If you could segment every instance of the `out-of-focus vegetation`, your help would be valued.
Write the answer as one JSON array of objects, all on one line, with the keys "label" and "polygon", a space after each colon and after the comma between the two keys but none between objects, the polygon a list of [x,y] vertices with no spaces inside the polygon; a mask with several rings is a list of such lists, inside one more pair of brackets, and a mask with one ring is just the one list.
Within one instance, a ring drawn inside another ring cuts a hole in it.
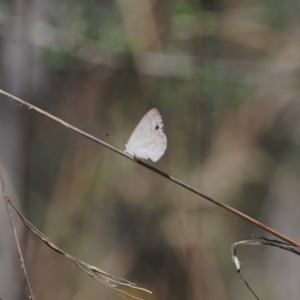
[{"label": "out-of-focus vegetation", "polygon": [[[122,149],[138,121],[149,109],[156,107],[163,117],[168,143],[167,152],[155,166],[285,234],[299,242],[300,202],[300,76],[300,4],[295,0],[231,1],[174,1],[122,0],[113,1],[27,0],[0,0],[0,88],[17,96]],[[114,275],[125,278],[152,291],[153,295],[132,292],[143,299],[206,299],[254,299],[236,273],[230,257],[230,245],[253,234],[268,235],[247,223],[122,157],[52,122],[1,97],[0,106],[0,159],[9,177],[10,192],[29,220],[62,249]],[[20,224],[19,228],[30,280],[37,299],[120,299],[115,295],[99,286],[72,264],[42,244]],[[299,299],[300,258],[275,249],[252,248],[240,253],[245,276],[261,299]],[[25,299],[26,292],[4,205],[1,200],[0,237],[0,297],[10,300]],[[115,136],[117,140],[106,137],[106,133]]]}]

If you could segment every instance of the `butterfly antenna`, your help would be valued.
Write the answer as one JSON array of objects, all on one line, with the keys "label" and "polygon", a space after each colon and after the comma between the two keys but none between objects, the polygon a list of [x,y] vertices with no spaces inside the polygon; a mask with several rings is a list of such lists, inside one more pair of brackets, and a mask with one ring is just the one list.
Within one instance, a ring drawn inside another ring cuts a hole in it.
[{"label": "butterfly antenna", "polygon": [[[120,142],[120,139],[117,138],[108,134],[109,133],[104,134],[108,137],[109,137],[116,140]],[[126,139],[123,139],[123,144],[124,146],[127,142]]]},{"label": "butterfly antenna", "polygon": [[116,137],[112,136],[107,133],[105,135],[108,137],[118,140]]}]

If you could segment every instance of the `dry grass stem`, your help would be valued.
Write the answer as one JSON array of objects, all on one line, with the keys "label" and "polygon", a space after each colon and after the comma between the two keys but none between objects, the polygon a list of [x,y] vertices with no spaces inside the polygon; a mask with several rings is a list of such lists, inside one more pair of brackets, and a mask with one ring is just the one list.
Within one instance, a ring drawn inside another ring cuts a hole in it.
[{"label": "dry grass stem", "polygon": [[6,188],[3,174],[0,164],[0,176],[3,193],[10,219],[14,232],[18,250],[21,262],[21,267],[23,271],[24,275],[29,298],[35,300],[35,298],[31,289],[24,263],[24,261],[20,247],[16,231],[11,213],[11,207],[15,210],[25,225],[43,242],[49,247],[53,250],[69,259],[77,266],[96,281],[113,292],[117,294],[123,298],[127,300],[132,299],[143,300],[121,290],[119,286],[126,286],[134,289],[143,291],[148,293],[152,293],[152,292],[142,288],[138,287],[133,283],[127,280],[109,274],[105,272],[94,266],[88,264],[69,254],[62,250],[53,243],[25,218],[21,212],[17,209],[9,197]]},{"label": "dry grass stem", "polygon": [[169,180],[201,197],[230,212],[245,220],[262,229],[279,238],[292,245],[300,248],[300,244],[284,235],[269,227],[258,221],[239,211],[235,209],[230,206],[215,200],[209,196],[203,193],[189,185],[177,179],[158,169],[139,160],[138,160],[131,156],[103,141],[81,130],[58,118],[44,111],[37,107],[32,105],[27,102],[16,97],[0,89],[0,94],[21,105],[27,107],[25,108],[31,109],[48,118],[87,138],[95,142],[100,144],[105,147],[133,161]]},{"label": "dry grass stem", "polygon": [[23,256],[18,237],[15,225],[13,219],[11,211],[11,206],[12,204],[9,197],[6,187],[3,174],[1,164],[0,166],[0,178],[2,189],[3,195],[5,202],[6,207],[9,217],[10,222],[14,233],[14,237],[16,242],[18,253],[20,259],[22,272],[23,272],[26,289],[28,293],[29,299],[33,299],[34,300],[36,299],[31,288],[26,269]]},{"label": "dry grass stem", "polygon": [[241,264],[237,256],[237,249],[241,246],[271,246],[285,250],[291,252],[295,254],[300,255],[300,248],[281,241],[264,237],[258,236],[252,236],[252,237],[246,240],[240,241],[233,244],[231,248],[232,258],[232,260],[235,266],[237,271],[249,290],[250,290],[253,295],[259,300],[258,296],[254,292],[249,285],[247,281],[243,276],[241,270]]}]

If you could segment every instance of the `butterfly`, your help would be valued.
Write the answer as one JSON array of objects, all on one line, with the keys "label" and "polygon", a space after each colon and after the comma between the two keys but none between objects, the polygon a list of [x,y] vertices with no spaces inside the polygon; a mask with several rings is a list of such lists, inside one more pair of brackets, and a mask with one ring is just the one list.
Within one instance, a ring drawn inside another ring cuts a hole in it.
[{"label": "butterfly", "polygon": [[138,159],[142,159],[149,160],[153,162],[157,161],[162,157],[165,152],[167,148],[167,138],[163,131],[163,123],[162,118],[159,112],[155,107],[149,111],[145,115],[138,124],[132,133],[127,144],[125,146],[125,150],[124,152]]}]

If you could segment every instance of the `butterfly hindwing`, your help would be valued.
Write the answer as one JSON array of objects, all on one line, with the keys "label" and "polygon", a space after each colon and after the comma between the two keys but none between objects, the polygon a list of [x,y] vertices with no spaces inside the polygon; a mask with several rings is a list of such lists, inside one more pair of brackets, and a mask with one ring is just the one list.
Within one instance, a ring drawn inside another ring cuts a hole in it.
[{"label": "butterfly hindwing", "polygon": [[167,140],[166,136],[163,132],[155,131],[151,131],[142,136],[138,139],[132,142],[129,146],[127,144],[126,148],[126,152],[131,155],[137,158],[142,159],[148,159],[154,162],[158,161],[165,152],[165,151],[167,147]]}]

